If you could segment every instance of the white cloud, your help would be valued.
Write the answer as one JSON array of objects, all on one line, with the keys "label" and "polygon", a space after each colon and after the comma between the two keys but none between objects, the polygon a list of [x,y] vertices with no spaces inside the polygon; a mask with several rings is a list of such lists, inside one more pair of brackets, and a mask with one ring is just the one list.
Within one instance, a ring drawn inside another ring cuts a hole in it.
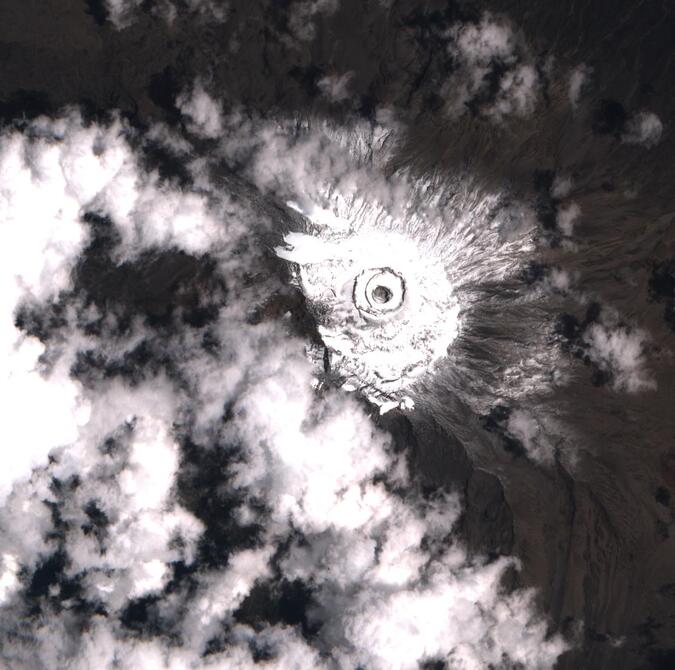
[{"label": "white cloud", "polygon": [[233,613],[252,589],[256,581],[271,576],[269,562],[272,555],[272,546],[260,549],[240,551],[230,558],[227,571],[223,573],[211,573],[201,579],[199,592],[189,608],[182,629],[192,648],[198,650],[203,649],[208,640],[219,632],[220,623]]},{"label": "white cloud", "polygon": [[552,197],[556,199],[561,199],[568,196],[573,186],[573,179],[568,175],[559,175],[557,174],[554,179],[550,192]]},{"label": "white cloud", "polygon": [[[427,583],[412,590],[384,590],[357,598],[352,608],[348,609],[347,637],[357,650],[350,658],[378,670],[411,670],[417,667],[420,660],[447,660],[451,666],[477,670],[503,662],[505,654],[511,661],[523,663],[524,667],[551,667],[565,647],[560,640],[544,641],[543,624],[529,620],[530,594],[519,594],[512,598],[496,596],[505,565],[503,560],[474,571],[470,569],[455,576],[450,570],[439,569],[431,574]],[[534,639],[539,640],[535,649],[531,644]]]},{"label": "white cloud", "polygon": [[[255,648],[270,654],[263,668],[316,667],[362,662],[377,668],[413,667],[428,656],[441,656],[460,667],[484,667],[505,655],[527,667],[550,667],[566,645],[557,637],[550,639],[529,592],[502,593],[499,580],[512,561],[472,562],[452,532],[461,513],[461,499],[450,494],[426,503],[414,491],[402,456],[392,453],[389,435],[376,428],[362,403],[340,390],[318,390],[317,374],[305,355],[305,342],[290,334],[286,320],[250,322],[251,307],[281,288],[278,279],[254,263],[255,251],[239,253],[269,221],[227,195],[227,185],[211,183],[207,164],[192,164],[198,189],[181,188],[147,173],[123,136],[121,123],[86,128],[75,115],[57,122],[38,121],[42,140],[13,135],[2,150],[0,181],[11,297],[3,306],[3,337],[15,375],[6,389],[11,393],[29,378],[31,387],[16,398],[15,438],[29,440],[25,452],[1,475],[6,498],[0,514],[1,594],[0,627],[13,631],[26,594],[14,581],[19,568],[30,572],[56,551],[63,559],[63,576],[79,584],[83,598],[104,608],[108,616],[88,615],[86,628],[78,626],[58,582],[49,584],[50,598],[36,596],[43,610],[0,656],[16,668],[63,667],[182,668],[253,667]],[[338,219],[361,220],[361,233],[381,235],[365,251],[380,265],[394,260],[426,290],[415,304],[419,318],[436,314],[421,300],[444,300],[448,262],[454,273],[480,277],[486,271],[461,254],[438,258],[461,241],[498,263],[529,244],[528,229],[513,211],[490,218],[484,238],[476,239],[470,217],[483,217],[499,198],[478,198],[469,212],[429,186],[385,177],[359,162],[358,142],[345,150],[318,133],[295,139],[268,125],[251,137],[223,139],[222,150],[254,153],[247,172],[263,192],[293,198],[305,212],[333,212]],[[18,332],[12,320],[16,306],[27,299],[38,312],[62,289],[73,288],[71,271],[88,238],[81,216],[89,208],[109,218],[121,241],[110,253],[114,262],[143,260],[142,251],[178,249],[191,254],[209,253],[227,274],[227,297],[211,324],[189,327],[178,319],[158,330],[138,317],[123,332],[112,307],[87,308],[81,297],[67,296],[63,321],[43,344]],[[180,480],[200,469],[181,452],[181,434],[197,441],[198,448],[215,455],[236,444],[235,455],[207,473],[217,481],[209,497],[233,496],[233,518],[260,525],[258,538],[224,553],[221,567],[194,564],[212,516],[195,517]],[[234,612],[258,585],[279,575],[288,580],[301,579],[314,587],[308,615],[319,631],[309,642],[293,627],[261,622],[256,628],[236,622]],[[103,361],[123,361],[142,341],[162,359],[132,381],[107,370],[81,384],[69,374],[79,352],[91,351]],[[170,647],[163,636],[134,639],[120,618],[134,600],[152,595],[157,621],[184,639],[183,648]],[[452,212],[458,227],[414,250],[393,241],[445,221]],[[194,569],[188,582],[168,588],[176,563]],[[421,345],[438,354],[436,323],[432,317]],[[44,377],[33,372],[40,355],[52,363]],[[411,266],[423,256],[427,275],[418,278]],[[48,411],[53,404],[66,417],[60,427]],[[220,639],[223,648],[204,656],[207,644]],[[103,317],[105,329],[81,329]],[[506,262],[496,270],[496,278],[510,272]],[[213,350],[203,345],[208,334],[216,344]],[[51,197],[36,204],[38,189]],[[540,435],[526,434],[535,448]]]},{"label": "white cloud", "polygon": [[479,23],[458,24],[451,29],[448,50],[454,57],[458,66],[443,87],[443,94],[447,101],[446,107],[451,116],[459,116],[466,111],[467,105],[478,100],[488,90],[488,80],[497,63],[504,69],[499,76],[499,86],[494,100],[480,102],[480,113],[499,123],[510,116],[527,117],[533,112],[539,98],[541,89],[540,77],[525,48],[507,23],[486,13]]},{"label": "white cloud", "polygon": [[559,268],[552,268],[548,274],[546,280],[553,289],[564,293],[569,291],[574,281],[574,276],[568,272]]},{"label": "white cloud", "polygon": [[530,457],[537,462],[548,464],[553,464],[554,448],[547,434],[547,432],[532,414],[521,409],[517,409],[510,413],[507,425],[507,429],[509,433],[521,443]]},{"label": "white cloud", "polygon": [[619,325],[597,323],[590,326],[584,334],[584,339],[589,346],[588,352],[592,360],[602,368],[614,374],[613,384],[616,389],[632,392],[656,389],[656,384],[647,370],[644,352],[648,337],[644,331]]},{"label": "white cloud", "polygon": [[588,84],[593,71],[592,68],[582,63],[573,69],[569,77],[568,90],[568,95],[572,108],[575,109],[578,105],[584,90]]},{"label": "white cloud", "polygon": [[177,100],[177,105],[183,114],[189,118],[190,122],[188,126],[191,131],[205,138],[212,139],[219,137],[223,130],[222,110],[220,104],[206,92],[202,84],[198,82],[194,87],[191,93],[184,92]]},{"label": "white cloud", "polygon": [[[87,232],[80,220],[81,208],[92,200],[105,181],[117,168],[118,161],[113,152],[102,151],[96,155],[106,133],[93,128],[83,129],[74,117],[67,117],[51,128],[38,125],[36,138],[30,141],[16,132],[4,132],[0,150],[0,221],[1,273],[3,288],[0,299],[0,346],[7,370],[0,383],[0,394],[5,400],[5,438],[12,448],[3,449],[0,459],[0,501],[6,496],[13,480],[28,474],[52,448],[73,440],[81,423],[86,420],[88,408],[81,397],[79,385],[68,377],[67,367],[57,364],[50,369],[39,362],[46,348],[34,338],[23,335],[13,324],[19,304],[53,298],[70,286],[70,272],[87,239]],[[35,416],[36,407],[40,408],[39,416]],[[65,139],[61,142],[53,142],[60,137]]]},{"label": "white cloud", "polygon": [[[46,347],[35,338],[20,333],[13,324],[20,305],[31,306],[52,298],[71,287],[71,270],[88,240],[88,230],[81,218],[86,209],[103,209],[113,218],[122,237],[122,254],[131,257],[150,247],[177,245],[192,253],[221,250],[236,242],[244,228],[222,209],[230,205],[220,198],[215,210],[203,194],[183,193],[160,184],[157,174],[143,175],[123,135],[122,123],[115,121],[107,127],[83,126],[76,112],[55,121],[37,119],[32,129],[33,138],[5,131],[0,157],[0,202],[3,292],[0,301],[2,324],[0,344],[8,369],[2,381],[2,394],[7,400],[7,436],[18,448],[3,451],[0,484],[0,498],[5,496],[16,477],[27,476],[52,448],[75,441],[80,427],[88,419],[89,403],[83,397],[79,383],[69,377],[70,357],[60,356],[52,366],[41,363]],[[35,407],[41,407],[39,420],[34,420]]]},{"label": "white cloud", "polygon": [[[369,479],[387,467],[388,459],[385,450],[385,436],[375,430],[351,397],[336,396],[316,405],[313,391],[312,370],[301,347],[287,351],[268,350],[261,362],[267,372],[263,378],[250,385],[248,390],[239,398],[238,407],[247,419],[236,427],[237,433],[249,446],[246,462],[237,467],[236,485],[264,489],[272,507],[273,519],[279,523],[294,523],[307,532],[322,532],[329,526],[347,530],[363,525],[373,516],[384,513],[378,506],[387,500],[380,487],[369,484]],[[278,407],[283,407],[285,419],[282,427],[274,419]]]},{"label": "white cloud", "polygon": [[17,575],[19,569],[19,565],[15,556],[11,554],[4,554],[1,558],[2,562],[0,570],[0,605],[3,605],[19,587],[19,582]]},{"label": "white cloud", "polygon": [[134,11],[138,10],[143,1],[140,0],[106,0],[106,7],[109,13],[110,19],[116,28],[120,29],[128,26],[131,22],[131,17]]},{"label": "white cloud", "polygon": [[577,203],[571,202],[558,210],[556,222],[558,227],[563,234],[568,237],[571,237],[573,233],[575,223],[581,214],[581,209]]},{"label": "white cloud", "polygon": [[311,41],[316,37],[316,25],[317,15],[324,14],[331,14],[335,12],[339,5],[338,0],[301,0],[292,3],[290,6],[290,13],[288,24],[290,31],[298,40],[306,42]]},{"label": "white cloud", "polygon": [[[177,413],[177,400],[165,379],[157,378],[134,389],[117,382],[93,394],[90,420],[81,430],[78,441],[57,453],[55,462],[49,468],[50,475],[66,482],[75,475],[81,481],[63,507],[61,514],[71,525],[68,541],[71,574],[87,573],[86,584],[91,595],[117,609],[127,600],[161,589],[168,578],[167,563],[181,559],[192,560],[192,547],[202,531],[202,524],[172,500],[172,488],[178,465],[178,447],[171,435],[171,422]],[[83,512],[93,503],[106,520],[104,539],[87,530],[87,517]],[[101,452],[99,446],[108,436],[116,436],[121,443],[112,453]],[[173,543],[178,537],[182,538],[182,549]]]},{"label": "white cloud", "polygon": [[530,115],[534,110],[539,94],[539,76],[532,65],[521,65],[507,72],[500,81],[500,89],[494,104],[489,110],[489,114],[497,119],[512,115],[522,117]]},{"label": "white cloud", "polygon": [[[159,16],[170,24],[187,8],[190,13],[195,14],[211,21],[222,22],[226,20],[229,10],[229,3],[219,0],[184,0],[180,4],[170,0],[160,0],[157,6],[153,7],[153,14]],[[104,0],[111,21],[117,30],[126,28],[134,21],[141,9],[144,0]]]},{"label": "white cloud", "polygon": [[338,103],[350,98],[349,85],[354,76],[354,72],[351,71],[340,75],[334,74],[325,76],[318,81],[318,85],[319,89],[330,101]]},{"label": "white cloud", "polygon": [[657,115],[651,112],[641,112],[632,116],[628,121],[626,125],[626,129],[621,138],[622,141],[629,144],[638,144],[650,148],[654,147],[660,142],[663,131],[663,124]]},{"label": "white cloud", "polygon": [[497,21],[488,15],[484,15],[479,24],[467,24],[456,27],[456,45],[462,55],[468,62],[485,65],[493,59],[498,58],[508,63],[514,60],[514,52],[516,48],[516,40],[510,27],[504,23]]}]

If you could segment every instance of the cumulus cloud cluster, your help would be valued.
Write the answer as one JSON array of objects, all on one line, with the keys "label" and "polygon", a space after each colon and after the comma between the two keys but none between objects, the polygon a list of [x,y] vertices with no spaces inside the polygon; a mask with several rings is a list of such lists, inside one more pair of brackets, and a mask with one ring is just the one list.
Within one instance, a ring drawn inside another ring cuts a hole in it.
[{"label": "cumulus cloud cluster", "polygon": [[582,360],[593,369],[592,382],[599,386],[608,384],[616,390],[631,393],[656,389],[656,385],[649,363],[647,354],[650,341],[649,333],[633,323],[628,323],[621,319],[615,310],[607,306],[603,306],[580,294],[579,299],[588,303],[585,317],[581,319],[569,314],[563,314],[560,318],[557,327],[557,332],[563,339],[563,347]]},{"label": "cumulus cloud cluster", "polygon": [[584,334],[584,339],[588,347],[588,354],[594,363],[611,375],[613,385],[616,389],[631,392],[656,389],[656,385],[647,368],[645,357],[645,352],[648,341],[647,333],[640,329],[618,324],[593,323]]},{"label": "cumulus cloud cluster", "polygon": [[[229,4],[222,0],[182,0],[178,2],[171,0],[162,0],[153,6],[153,14],[158,16],[170,23],[176,20],[181,14],[186,12],[192,15],[202,16],[211,21],[221,22],[226,20],[229,9]],[[144,4],[144,0],[105,0],[105,5],[110,20],[117,30],[128,27],[135,19],[137,15],[142,9]]]},{"label": "cumulus cloud cluster", "polygon": [[208,94],[201,82],[197,82],[191,91],[184,91],[178,98],[176,102],[178,108],[188,122],[189,130],[199,136],[209,139],[217,139],[223,132],[223,122],[222,111],[218,102]]},{"label": "cumulus cloud cluster", "polygon": [[[199,87],[178,102],[197,133],[214,139],[223,128],[222,150],[232,161],[255,148],[255,159],[242,170],[256,186],[218,177],[205,160],[191,160],[190,143],[157,126],[145,137],[113,118],[107,125],[84,124],[76,112],[3,132],[0,154],[0,205],[3,241],[2,343],[11,374],[2,382],[10,404],[1,474],[0,622],[5,640],[0,657],[11,668],[88,668],[331,667],[414,668],[426,661],[444,660],[451,667],[482,668],[507,662],[530,668],[550,668],[567,644],[548,634],[530,591],[507,588],[502,579],[515,560],[470,558],[455,534],[463,500],[448,490],[422,496],[388,434],[375,427],[366,406],[342,390],[322,388],[284,301],[290,294],[269,267],[275,262],[259,238],[301,217],[280,203],[294,196],[308,213],[334,196],[315,177],[353,190],[361,178],[392,208],[409,194],[353,166],[335,146],[330,161],[306,165],[296,158],[326,153],[325,134],[289,141],[281,126],[246,136],[244,121],[225,120]],[[187,167],[182,184],[148,165],[143,147],[152,142]],[[271,155],[295,146],[279,174]],[[172,309],[162,307],[162,281],[171,284]],[[186,274],[198,282],[195,306]],[[356,199],[344,211],[353,216]]]},{"label": "cumulus cloud cluster", "polygon": [[568,87],[568,97],[573,109],[576,109],[585,90],[588,86],[593,71],[591,67],[582,63],[573,69],[569,76]]},{"label": "cumulus cloud cluster", "polygon": [[335,12],[339,5],[338,0],[299,0],[291,4],[288,22],[288,26],[291,33],[295,38],[303,42],[308,42],[313,40],[316,36],[317,29],[315,24],[322,14],[331,14]]},{"label": "cumulus cloud cluster", "polygon": [[641,145],[650,148],[655,146],[660,142],[663,131],[663,123],[655,113],[646,111],[642,111],[634,115],[628,120],[625,130],[620,138],[624,143]]},{"label": "cumulus cloud cluster", "polygon": [[509,116],[526,117],[533,112],[541,92],[541,78],[536,66],[525,45],[505,20],[485,14],[478,23],[464,23],[456,25],[450,32],[448,50],[455,60],[455,70],[444,86],[447,111],[457,117],[469,109],[498,123]]},{"label": "cumulus cloud cluster", "polygon": [[317,82],[318,88],[325,97],[332,102],[337,103],[342,102],[350,97],[349,87],[354,75],[353,71],[342,74],[330,74],[323,77]]}]

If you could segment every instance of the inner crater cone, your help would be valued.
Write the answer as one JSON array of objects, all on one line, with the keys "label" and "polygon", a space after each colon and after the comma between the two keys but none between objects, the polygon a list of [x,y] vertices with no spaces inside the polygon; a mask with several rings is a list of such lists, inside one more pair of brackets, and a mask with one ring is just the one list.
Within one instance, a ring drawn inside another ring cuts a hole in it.
[{"label": "inner crater cone", "polygon": [[353,298],[355,306],[360,310],[370,314],[380,314],[397,310],[403,305],[405,297],[405,283],[402,277],[391,268],[372,268],[361,273],[356,279],[354,285],[354,294]]},{"label": "inner crater cone", "polygon": [[374,301],[381,304],[384,304],[388,302],[392,299],[393,295],[390,289],[382,285],[377,285],[372,291],[371,296]]}]

